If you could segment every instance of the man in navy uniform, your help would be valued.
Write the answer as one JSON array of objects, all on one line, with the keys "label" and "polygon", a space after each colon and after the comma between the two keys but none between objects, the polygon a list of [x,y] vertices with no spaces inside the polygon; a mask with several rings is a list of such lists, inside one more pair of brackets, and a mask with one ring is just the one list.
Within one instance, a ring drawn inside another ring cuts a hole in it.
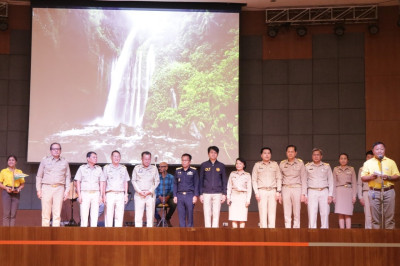
[{"label": "man in navy uniform", "polygon": [[182,163],[182,167],[177,168],[175,173],[173,189],[174,198],[174,202],[177,203],[179,221],[180,227],[193,227],[193,209],[199,195],[199,177],[196,168],[190,166],[192,156],[186,153],[181,156]]},{"label": "man in navy uniform", "polygon": [[[209,160],[201,164],[200,175],[200,183],[199,188],[200,196],[200,200],[203,204],[204,212],[205,227],[208,228],[210,227],[217,228],[219,227],[219,220],[221,204],[226,200],[227,188],[227,179],[225,169],[225,165],[217,160],[218,155],[219,151],[218,147],[214,146],[210,146],[208,149]],[[212,223],[211,220],[211,215],[212,217]]]}]

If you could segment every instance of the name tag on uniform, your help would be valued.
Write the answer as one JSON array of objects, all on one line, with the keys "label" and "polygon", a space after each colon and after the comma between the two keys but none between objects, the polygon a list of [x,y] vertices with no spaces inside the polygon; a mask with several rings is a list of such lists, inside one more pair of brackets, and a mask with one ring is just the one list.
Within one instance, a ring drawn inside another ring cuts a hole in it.
[{"label": "name tag on uniform", "polygon": [[183,173],[180,171],[178,171],[178,174],[181,175]]},{"label": "name tag on uniform", "polygon": [[220,170],[220,168],[216,168],[216,171],[219,172]]},{"label": "name tag on uniform", "polygon": [[193,171],[192,173],[191,171],[186,174],[188,175],[193,175]]}]

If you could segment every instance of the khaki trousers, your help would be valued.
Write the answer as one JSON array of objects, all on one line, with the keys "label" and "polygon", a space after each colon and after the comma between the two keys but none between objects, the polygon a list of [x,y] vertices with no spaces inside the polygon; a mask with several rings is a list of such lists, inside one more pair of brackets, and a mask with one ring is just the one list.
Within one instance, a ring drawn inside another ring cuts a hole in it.
[{"label": "khaki trousers", "polygon": [[328,189],[324,189],[320,191],[311,189],[308,189],[308,210],[309,228],[317,228],[317,219],[318,209],[319,209],[321,221],[321,229],[325,229],[329,228],[329,220],[330,206],[328,203],[328,199],[329,193]]},{"label": "khaki trousers", "polygon": [[99,202],[100,192],[98,191],[81,191],[82,202],[80,205],[80,213],[81,219],[80,223],[81,227],[86,227],[88,226],[88,222],[89,210],[90,212],[90,226],[93,227],[97,227],[98,216],[99,212]]},{"label": "khaki trousers", "polygon": [[145,197],[140,196],[137,192],[134,196],[135,212],[135,227],[142,227],[143,225],[143,216],[145,208],[146,210],[147,227],[153,227],[154,216],[155,206],[155,198],[153,195],[149,195]]},{"label": "khaki trousers", "polygon": [[371,214],[370,203],[368,195],[368,191],[363,191],[362,194],[365,203],[364,205],[365,223],[365,229],[372,229],[372,219]]},{"label": "khaki trousers", "polygon": [[282,189],[282,197],[284,213],[285,228],[291,228],[292,213],[293,211],[293,228],[300,228],[300,221],[301,199],[301,187],[296,187],[290,188],[292,187],[283,186]]},{"label": "khaki trousers", "polygon": [[[395,191],[396,190],[393,189],[383,192],[383,209],[385,225],[384,224],[384,229],[394,229],[395,227],[394,212],[395,214]],[[381,192],[377,191],[369,190],[369,196],[371,212],[372,220],[372,229],[381,229],[381,221],[382,217],[381,216],[382,212],[380,196]],[[373,194],[376,196],[373,198]]]},{"label": "khaki trousers", "polygon": [[60,217],[63,201],[65,186],[61,185],[54,187],[52,185],[42,184],[42,197],[41,201],[42,207],[42,226],[46,227],[50,226],[50,219],[52,214],[52,218],[53,216],[52,225],[54,227],[59,227],[61,219]]},{"label": "khaki trousers", "polygon": [[124,213],[124,209],[125,205],[124,200],[124,192],[107,192],[106,195],[106,200],[105,221],[105,226],[108,227],[113,227],[113,219],[114,221],[114,227],[122,227],[123,223]]},{"label": "khaki trousers", "polygon": [[[203,205],[204,215],[205,227],[208,228],[212,227],[214,228],[218,228],[219,226],[219,219],[220,215],[221,203],[222,193],[217,193],[219,194],[203,194],[203,199],[204,201]],[[212,223],[211,221],[212,218]]]},{"label": "khaki trousers", "polygon": [[260,228],[275,228],[276,214],[276,210],[277,202],[275,198],[276,194],[276,189],[268,190],[263,189],[259,189],[260,202],[258,204],[260,223]]}]

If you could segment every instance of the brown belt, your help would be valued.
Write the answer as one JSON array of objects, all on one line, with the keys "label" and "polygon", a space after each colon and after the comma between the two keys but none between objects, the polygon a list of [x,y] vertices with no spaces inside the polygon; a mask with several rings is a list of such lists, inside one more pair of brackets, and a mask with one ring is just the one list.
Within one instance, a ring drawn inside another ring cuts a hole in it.
[{"label": "brown belt", "polygon": [[[387,187],[385,187],[384,186],[383,191],[387,191],[395,188],[394,187],[392,184],[391,186]],[[371,187],[368,189],[376,191],[381,191],[381,188],[373,188]]]},{"label": "brown belt", "polygon": [[288,188],[301,188],[301,185],[297,184],[287,185],[288,184],[283,184],[283,187]]},{"label": "brown belt", "polygon": [[275,187],[264,187],[260,188],[257,189],[260,189],[270,191],[270,190],[274,190],[277,188]]},{"label": "brown belt", "polygon": [[352,188],[352,184],[346,184],[342,185],[335,186],[338,187],[343,187],[348,188]]},{"label": "brown belt", "polygon": [[308,189],[317,190],[317,191],[321,191],[328,188],[329,187],[317,188],[313,188],[309,187]]}]

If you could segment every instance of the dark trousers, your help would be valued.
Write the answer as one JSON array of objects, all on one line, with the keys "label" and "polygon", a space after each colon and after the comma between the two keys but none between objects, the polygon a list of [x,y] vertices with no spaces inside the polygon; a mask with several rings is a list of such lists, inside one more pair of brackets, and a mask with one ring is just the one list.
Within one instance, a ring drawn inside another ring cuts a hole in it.
[{"label": "dark trousers", "polygon": [[179,220],[180,227],[193,227],[193,211],[194,207],[193,200],[194,194],[192,193],[188,193],[185,195],[181,193],[177,193],[177,200],[178,200],[177,204]]},{"label": "dark trousers", "polygon": [[[173,201],[173,197],[170,197],[168,201],[165,202],[169,205],[169,210],[165,218],[166,220],[170,220],[176,208],[176,204]],[[155,207],[156,207],[155,211],[155,215],[154,215],[157,220],[160,220],[161,218],[158,212],[157,211],[157,206],[162,203],[160,199],[158,197],[156,200]]]},{"label": "dark trousers", "polygon": [[13,226],[15,225],[16,215],[17,210],[19,205],[20,193],[7,193],[4,189],[2,192],[3,216],[3,226]]}]

